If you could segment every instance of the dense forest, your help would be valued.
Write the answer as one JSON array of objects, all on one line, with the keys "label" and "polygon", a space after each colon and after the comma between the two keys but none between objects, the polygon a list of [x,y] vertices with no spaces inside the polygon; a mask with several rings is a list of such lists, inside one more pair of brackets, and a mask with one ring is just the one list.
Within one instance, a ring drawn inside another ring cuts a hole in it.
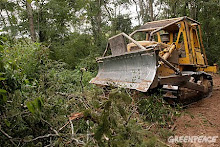
[{"label": "dense forest", "polygon": [[[220,63],[220,24],[220,0],[184,0],[180,1],[176,0],[0,0],[0,7],[1,12],[0,21],[0,105],[0,146],[166,146],[166,139],[173,133],[167,130],[179,114],[179,107],[173,108],[165,103],[160,94],[148,96],[141,94],[137,96],[134,92],[119,88],[105,89],[105,92],[100,88],[88,83],[96,75],[98,69],[95,58],[101,56],[105,49],[108,38],[121,32],[130,33],[135,29],[146,22],[168,18],[187,16],[201,22],[204,44],[207,54],[209,64]],[[149,130],[154,125],[158,126],[156,130]]]}]

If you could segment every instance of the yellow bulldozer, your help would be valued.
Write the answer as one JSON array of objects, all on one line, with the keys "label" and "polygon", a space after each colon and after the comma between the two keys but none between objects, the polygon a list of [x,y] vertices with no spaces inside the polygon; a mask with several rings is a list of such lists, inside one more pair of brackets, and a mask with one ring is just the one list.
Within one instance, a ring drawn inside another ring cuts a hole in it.
[{"label": "yellow bulldozer", "polygon": [[175,18],[150,22],[145,24],[133,32],[129,35],[122,33],[119,34],[110,38],[109,39],[103,56],[96,59],[99,66],[99,70],[97,76],[90,81],[90,83],[107,86],[112,85],[116,87],[120,87],[132,89],[143,92],[147,92],[152,89],[162,89],[163,97],[174,101],[185,102],[196,97],[199,98],[207,97],[211,95],[213,86],[212,75],[207,72],[217,73],[217,65],[209,66],[207,60],[205,50],[203,45],[201,28],[200,23],[188,17],[181,17],[179,18]]}]

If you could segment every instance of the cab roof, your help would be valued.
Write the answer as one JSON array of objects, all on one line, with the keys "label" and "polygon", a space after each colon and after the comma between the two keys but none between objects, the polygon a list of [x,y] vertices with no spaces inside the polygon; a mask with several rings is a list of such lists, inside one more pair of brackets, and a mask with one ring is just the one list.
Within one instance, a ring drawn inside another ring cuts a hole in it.
[{"label": "cab roof", "polygon": [[154,30],[162,28],[172,31],[178,30],[178,28],[177,23],[184,20],[190,21],[199,25],[200,25],[200,23],[188,17],[185,16],[183,17],[174,18],[161,20],[156,21],[148,22],[141,26],[140,27],[138,30],[139,31],[144,30],[142,31],[147,30]]}]

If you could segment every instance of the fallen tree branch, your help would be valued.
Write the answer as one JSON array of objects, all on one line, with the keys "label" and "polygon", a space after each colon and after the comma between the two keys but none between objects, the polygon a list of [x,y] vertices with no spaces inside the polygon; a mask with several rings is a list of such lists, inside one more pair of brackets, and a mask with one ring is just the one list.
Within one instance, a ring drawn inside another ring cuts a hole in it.
[{"label": "fallen tree branch", "polygon": [[176,124],[174,124],[170,130],[172,131],[176,128]]},{"label": "fallen tree branch", "polygon": [[60,131],[67,126],[70,122],[69,120],[65,125],[61,127],[58,131]]},{"label": "fallen tree branch", "polygon": [[71,113],[70,117],[68,118],[71,120],[73,120],[78,119],[83,117],[83,113],[81,112],[77,113]]},{"label": "fallen tree branch", "polygon": [[54,131],[57,136],[59,136],[58,131],[57,131],[54,129],[53,128],[51,124],[45,120],[43,119],[41,119],[41,120],[49,125],[51,130]]},{"label": "fallen tree branch", "polygon": [[88,103],[88,102],[84,96],[80,97],[73,94],[64,93],[60,92],[56,92],[56,94],[60,94],[59,95],[67,97],[68,99],[73,98],[77,99],[78,100],[83,104],[86,109],[89,109],[91,107]]},{"label": "fallen tree branch", "polygon": [[7,137],[14,146],[17,146],[12,139],[13,139],[13,138],[1,129],[1,126],[0,126],[0,130],[2,133],[3,134]]},{"label": "fallen tree branch", "polygon": [[61,136],[57,133],[59,132],[54,129],[53,128],[51,124],[42,118],[41,120],[50,126],[50,129],[56,134],[49,134],[41,136],[39,136],[33,139],[27,140],[22,140],[27,143],[30,142],[35,141],[39,139],[47,138],[52,137]]},{"label": "fallen tree branch", "polygon": [[127,125],[135,111],[137,110],[137,107],[133,108],[133,110],[129,116],[126,122],[125,121],[125,126],[127,126]]},{"label": "fallen tree branch", "polygon": [[29,142],[36,141],[36,140],[50,137],[55,137],[59,135],[56,134],[46,134],[48,135],[39,136],[33,139],[27,140],[22,140],[27,143]]},{"label": "fallen tree branch", "polygon": [[70,117],[69,115],[69,120],[65,125],[61,127],[58,131],[60,131],[64,128],[73,120],[78,119],[83,117],[83,113],[81,112],[77,113],[71,113]]},{"label": "fallen tree branch", "polygon": [[69,119],[70,125],[71,125],[71,129],[72,137],[74,136],[74,129],[73,124],[71,119]]},{"label": "fallen tree branch", "polygon": [[164,145],[168,146],[166,147],[172,147],[168,144],[167,144],[164,142],[158,139],[156,140],[158,141]]},{"label": "fallen tree branch", "polygon": [[5,132],[0,128],[0,130],[8,139],[12,139],[12,137]]},{"label": "fallen tree branch", "polygon": [[66,144],[70,144],[73,140],[74,141],[78,144],[80,145],[84,145],[86,144],[82,141],[72,137],[71,140],[66,143]]},{"label": "fallen tree branch", "polygon": [[155,125],[155,123],[152,124],[146,129],[147,131],[151,129],[151,127]]}]

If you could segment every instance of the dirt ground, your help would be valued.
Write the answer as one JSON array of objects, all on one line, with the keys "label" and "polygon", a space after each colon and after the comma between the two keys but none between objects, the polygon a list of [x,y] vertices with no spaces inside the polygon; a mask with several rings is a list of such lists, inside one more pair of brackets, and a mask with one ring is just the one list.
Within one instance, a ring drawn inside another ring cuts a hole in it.
[{"label": "dirt ground", "polygon": [[216,146],[220,147],[220,75],[213,75],[214,86],[212,96],[208,98],[203,99],[193,104],[192,104],[185,109],[183,110],[183,114],[177,119],[175,123],[176,127],[175,126],[174,132],[175,136],[218,136],[218,137],[215,143],[187,143],[172,145],[170,146],[199,147],[203,147]]}]

